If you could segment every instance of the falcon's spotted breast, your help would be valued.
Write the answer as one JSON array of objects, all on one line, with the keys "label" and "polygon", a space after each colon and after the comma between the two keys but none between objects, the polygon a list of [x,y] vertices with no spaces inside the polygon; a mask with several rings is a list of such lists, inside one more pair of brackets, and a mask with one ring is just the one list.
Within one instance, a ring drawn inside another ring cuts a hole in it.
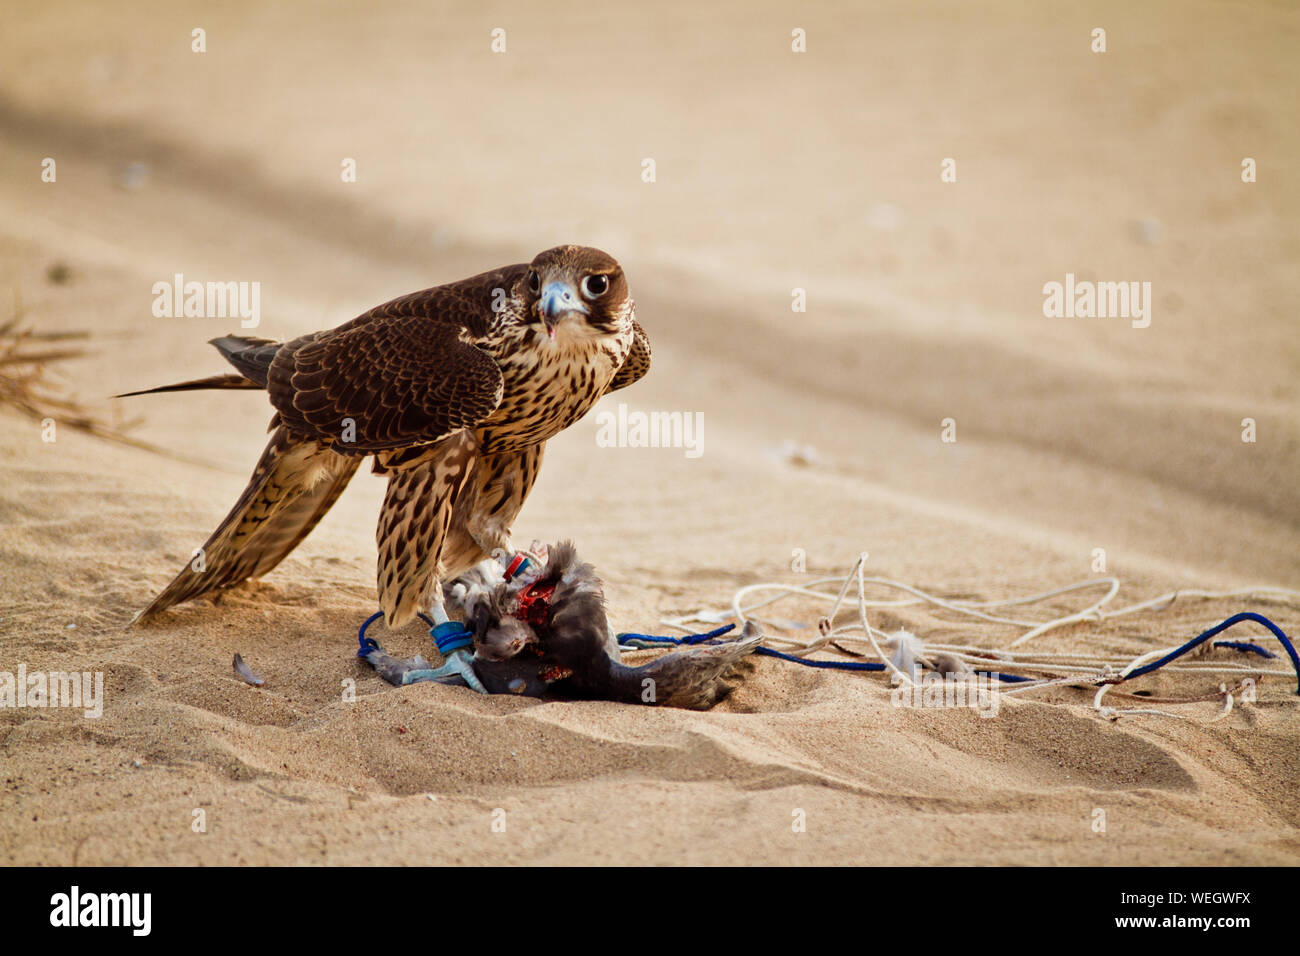
[{"label": "falcon's spotted breast", "polygon": [[373,456],[374,471],[389,478],[378,526],[378,591],[389,626],[398,626],[441,600],[441,580],[456,577],[508,542],[511,526],[536,478],[546,441],[582,417],[604,394],[639,380],[649,367],[650,345],[637,322],[624,274],[615,259],[594,248],[567,245],[542,252],[528,264],[514,265],[394,299],[338,327],[282,343],[230,335],[212,342],[239,372],[146,391],[156,392],[201,388],[264,388],[274,409],[271,438],[242,496],[202,548],[202,559],[186,566],[140,617],[267,573],[305,537],[339,496],[364,457]]}]

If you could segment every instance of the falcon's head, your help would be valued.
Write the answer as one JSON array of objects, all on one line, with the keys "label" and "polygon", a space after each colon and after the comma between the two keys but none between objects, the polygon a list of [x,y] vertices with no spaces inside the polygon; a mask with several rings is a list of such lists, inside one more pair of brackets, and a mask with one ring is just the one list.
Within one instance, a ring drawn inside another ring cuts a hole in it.
[{"label": "falcon's head", "polygon": [[554,340],[561,337],[587,338],[615,334],[622,330],[631,319],[632,307],[623,271],[615,259],[595,248],[565,244],[545,251],[534,257],[521,281],[527,321]]}]

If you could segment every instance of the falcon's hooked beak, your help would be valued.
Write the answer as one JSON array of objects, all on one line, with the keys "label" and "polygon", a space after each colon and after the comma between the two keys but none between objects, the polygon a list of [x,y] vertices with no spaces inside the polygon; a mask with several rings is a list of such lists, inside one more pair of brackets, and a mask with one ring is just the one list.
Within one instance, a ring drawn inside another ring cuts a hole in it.
[{"label": "falcon's hooked beak", "polygon": [[549,337],[554,340],[556,327],[563,318],[570,314],[589,315],[589,308],[580,297],[574,286],[566,282],[554,281],[543,287],[537,306],[539,312],[546,326]]}]

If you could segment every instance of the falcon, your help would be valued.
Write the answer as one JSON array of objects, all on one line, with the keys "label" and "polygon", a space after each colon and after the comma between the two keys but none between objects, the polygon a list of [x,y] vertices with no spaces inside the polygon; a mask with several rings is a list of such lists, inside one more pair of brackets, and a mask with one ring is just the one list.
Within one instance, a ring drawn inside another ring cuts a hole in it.
[{"label": "falcon", "polygon": [[536,479],[546,442],[586,414],[603,395],[636,382],[650,367],[650,343],[637,322],[624,273],[615,259],[595,248],[567,245],[546,250],[531,260],[393,299],[335,328],[283,342],[229,335],[211,342],[238,372],[126,394],[131,395],[207,388],[264,389],[274,409],[269,441],[243,493],[195,558],[136,618],[145,620],[174,605],[267,574],[301,542],[338,498],[365,457],[388,482],[377,525],[379,606],[389,627],[400,627],[422,612],[429,615],[446,664],[434,673],[484,691],[469,665],[473,636],[444,613],[442,583],[466,572],[495,551],[508,549],[511,526]]}]

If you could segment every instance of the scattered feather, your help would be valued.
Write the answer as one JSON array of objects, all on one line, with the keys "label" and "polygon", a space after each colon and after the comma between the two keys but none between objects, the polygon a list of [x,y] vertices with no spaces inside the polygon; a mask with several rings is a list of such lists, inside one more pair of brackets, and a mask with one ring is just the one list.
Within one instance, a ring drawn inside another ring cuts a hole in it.
[{"label": "scattered feather", "polygon": [[914,683],[919,679],[919,660],[925,656],[925,649],[923,641],[919,637],[904,629],[900,629],[891,636],[888,643],[891,650],[890,660],[897,668],[909,676]]},{"label": "scattered feather", "polygon": [[237,676],[246,683],[252,686],[260,687],[264,685],[264,680],[253,673],[244,661],[239,653],[235,653],[233,660],[232,665]]}]

